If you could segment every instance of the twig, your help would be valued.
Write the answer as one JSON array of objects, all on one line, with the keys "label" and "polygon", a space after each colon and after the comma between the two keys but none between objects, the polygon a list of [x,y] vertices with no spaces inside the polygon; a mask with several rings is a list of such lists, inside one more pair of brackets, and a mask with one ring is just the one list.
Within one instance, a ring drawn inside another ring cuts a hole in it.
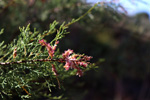
[{"label": "twig", "polygon": [[64,62],[64,60],[62,59],[36,59],[34,60],[25,60],[13,62],[0,62],[0,65],[7,65],[16,64],[27,63],[40,62],[53,61]]},{"label": "twig", "polygon": [[[0,62],[0,65],[8,65],[17,64],[28,63],[41,62],[49,62],[54,61],[61,62],[65,62],[65,59],[60,58],[58,59],[41,59],[29,60],[25,60],[13,62]],[[86,61],[86,59],[82,58],[80,59],[73,62],[83,61]],[[87,63],[89,63],[88,61]]]}]

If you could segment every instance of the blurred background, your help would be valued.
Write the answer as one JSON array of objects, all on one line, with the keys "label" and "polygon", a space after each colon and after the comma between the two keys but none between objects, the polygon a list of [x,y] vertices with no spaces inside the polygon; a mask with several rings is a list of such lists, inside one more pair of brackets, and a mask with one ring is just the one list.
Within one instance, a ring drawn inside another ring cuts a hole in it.
[{"label": "blurred background", "polygon": [[[128,9],[117,0],[109,0],[109,2],[102,2],[90,13],[85,17],[78,22],[70,26],[68,30],[71,34],[66,35],[66,37],[61,40],[59,46],[61,52],[69,48],[73,50],[78,53],[83,53],[87,55],[93,56],[92,62],[98,67],[86,72],[85,72],[83,77],[73,76],[64,80],[61,84],[66,88],[64,89],[54,89],[52,94],[56,96],[62,94],[63,94],[64,99],[71,100],[150,100],[150,28],[149,13],[145,12],[140,12],[133,14],[129,14],[130,9]],[[84,0],[0,0],[0,29],[4,28],[4,34],[0,37],[0,41],[4,40],[6,44],[10,43],[12,40],[18,36],[20,32],[19,27],[25,26],[31,23],[31,31],[35,28],[41,32],[49,28],[49,24],[55,20],[59,21],[61,26],[63,21],[68,22],[73,18],[77,18],[84,14],[85,12],[93,6],[93,2]],[[131,0],[131,8],[132,6],[136,7],[137,5],[132,2],[135,0]],[[140,1],[141,4],[147,5],[147,3]],[[47,100],[42,98],[39,100]],[[50,37],[47,37],[47,41]]]}]

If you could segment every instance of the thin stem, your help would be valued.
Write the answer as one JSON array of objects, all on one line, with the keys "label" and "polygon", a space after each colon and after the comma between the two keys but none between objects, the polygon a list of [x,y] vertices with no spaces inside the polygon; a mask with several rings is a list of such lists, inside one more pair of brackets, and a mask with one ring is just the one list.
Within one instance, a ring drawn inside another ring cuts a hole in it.
[{"label": "thin stem", "polygon": [[64,60],[62,59],[37,59],[33,60],[25,60],[13,62],[0,62],[0,65],[7,65],[16,64],[27,63],[40,62],[54,61],[60,62],[64,62]]},{"label": "thin stem", "polygon": [[[29,60],[25,60],[13,62],[0,62],[0,65],[8,65],[17,64],[28,63],[41,62],[49,62],[54,61],[61,62],[65,62],[65,59],[61,58],[57,59],[41,59]],[[86,59],[82,58],[73,62],[84,61],[88,61]],[[88,63],[90,62],[85,62]]]},{"label": "thin stem", "polygon": [[97,3],[84,14],[78,18],[76,19],[74,19],[76,20],[72,22],[65,25],[65,27],[67,27],[74,23],[78,21],[84,17],[94,9],[99,3],[100,2]]}]

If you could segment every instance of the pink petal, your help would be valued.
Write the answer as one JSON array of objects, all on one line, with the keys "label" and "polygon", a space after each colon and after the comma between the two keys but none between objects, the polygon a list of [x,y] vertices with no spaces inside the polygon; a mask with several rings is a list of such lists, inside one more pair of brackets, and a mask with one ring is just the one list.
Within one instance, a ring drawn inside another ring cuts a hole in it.
[{"label": "pink petal", "polygon": [[43,46],[46,46],[47,44],[44,40],[44,39],[40,40],[39,39],[39,43]]},{"label": "pink petal", "polygon": [[69,49],[62,54],[63,56],[63,58],[68,58],[71,53],[72,55],[73,51],[74,50]]},{"label": "pink petal", "polygon": [[69,69],[71,66],[70,62],[67,61],[64,67],[66,70],[70,70]]},{"label": "pink petal", "polygon": [[88,64],[84,62],[79,62],[80,66],[87,67]]}]

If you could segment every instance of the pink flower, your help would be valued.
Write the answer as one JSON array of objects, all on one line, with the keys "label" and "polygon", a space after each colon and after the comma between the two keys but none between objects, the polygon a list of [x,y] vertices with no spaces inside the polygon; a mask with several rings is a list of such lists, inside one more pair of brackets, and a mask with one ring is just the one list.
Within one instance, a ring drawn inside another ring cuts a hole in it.
[{"label": "pink flower", "polygon": [[46,47],[49,55],[51,58],[54,56],[54,53],[58,43],[60,42],[58,41],[56,41],[54,46],[52,46],[48,43],[45,42],[43,38],[42,40],[39,40],[39,42],[41,45]]},{"label": "pink flower", "polygon": [[66,63],[64,67],[66,70],[70,70],[69,69],[71,65],[72,64],[68,61],[66,61]]},{"label": "pink flower", "polygon": [[44,40],[44,39],[40,40],[39,39],[39,43],[43,46],[46,46],[47,44]]},{"label": "pink flower", "polygon": [[57,75],[57,72],[55,67],[52,63],[52,70],[54,73],[54,75]]},{"label": "pink flower", "polygon": [[85,56],[83,57],[85,61],[91,61],[89,60],[93,57],[89,56]]},{"label": "pink flower", "polygon": [[85,62],[77,62],[77,65],[78,63],[81,67],[82,66],[86,68],[88,64]]},{"label": "pink flower", "polygon": [[57,46],[57,45],[59,42],[60,41],[56,41],[54,47],[53,45],[53,50],[55,50]]},{"label": "pink flower", "polygon": [[63,56],[63,58],[68,58],[70,54],[74,53],[72,52],[74,51],[69,49],[62,54]]},{"label": "pink flower", "polygon": [[[68,70],[71,68],[72,70],[72,68],[77,69],[77,75],[79,75],[79,77],[83,75],[83,71],[78,67],[81,66],[85,68],[87,67],[88,63],[89,62],[85,62],[91,59],[93,57],[88,56],[84,56],[76,54],[72,54],[73,52],[74,51],[69,49],[62,54],[63,58],[64,59],[66,63],[64,67],[67,71]],[[77,57],[80,57],[82,59],[77,59]]]}]

